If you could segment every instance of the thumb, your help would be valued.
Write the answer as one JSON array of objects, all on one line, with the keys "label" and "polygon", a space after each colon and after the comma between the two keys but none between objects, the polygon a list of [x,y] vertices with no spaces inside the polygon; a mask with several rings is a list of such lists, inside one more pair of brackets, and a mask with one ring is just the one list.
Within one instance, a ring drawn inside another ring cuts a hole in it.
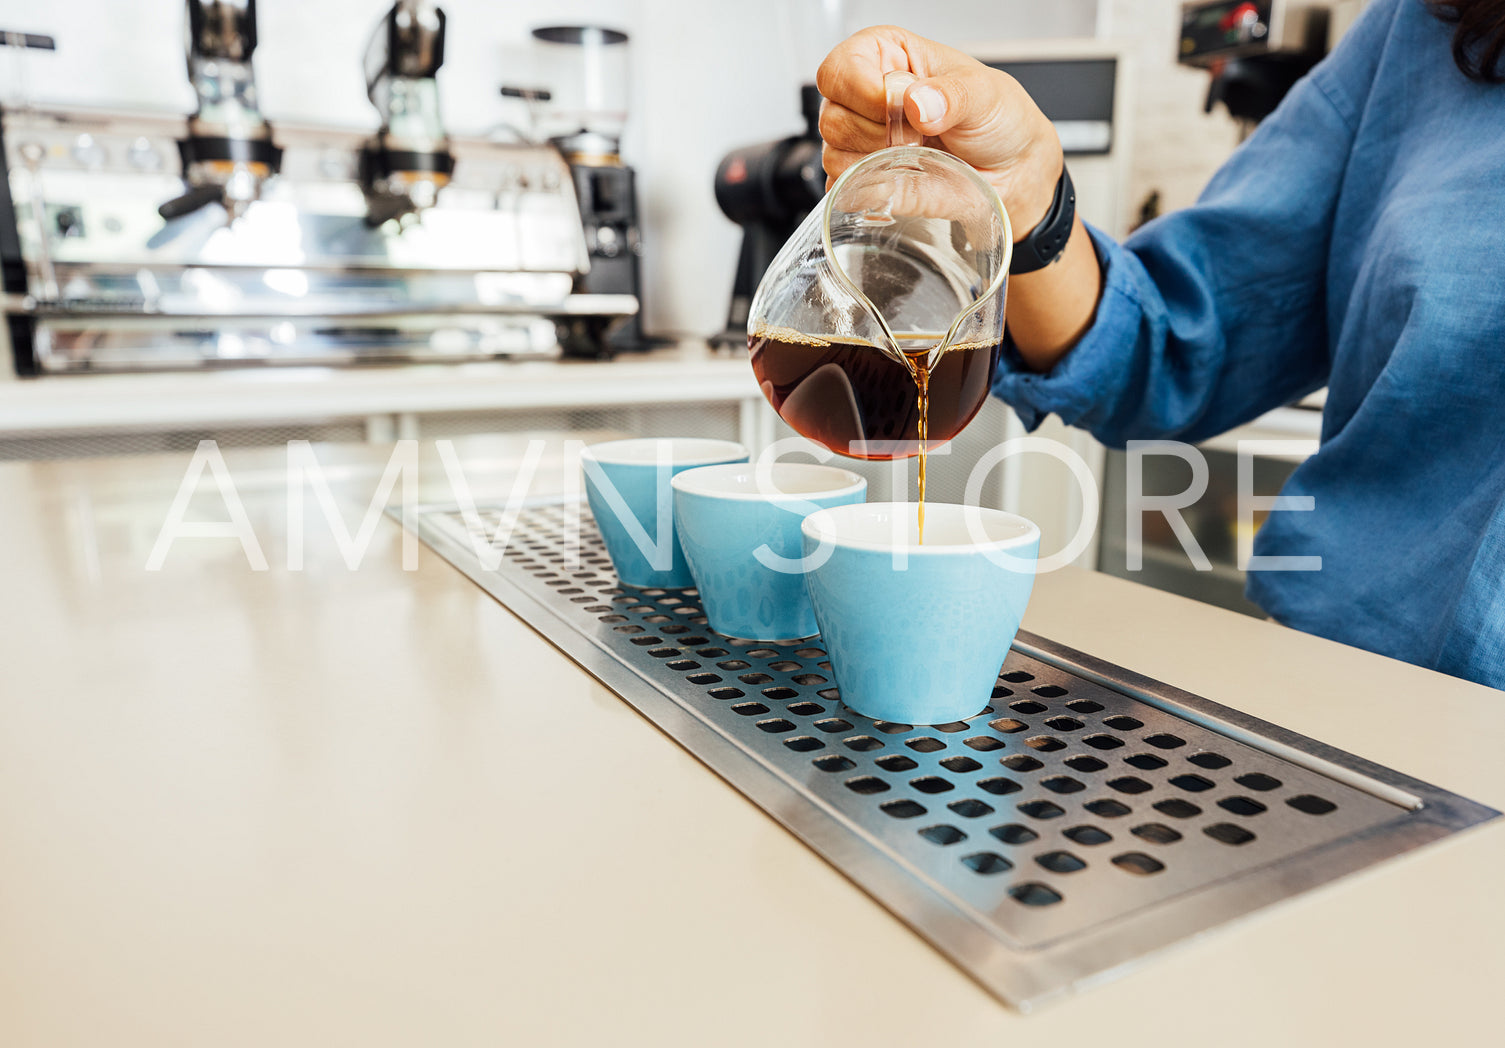
[{"label": "thumb", "polygon": [[937,137],[960,125],[964,127],[982,123],[989,114],[970,112],[975,106],[973,93],[961,77],[943,75],[919,79],[907,89],[905,101],[906,116],[913,126],[928,136]]}]

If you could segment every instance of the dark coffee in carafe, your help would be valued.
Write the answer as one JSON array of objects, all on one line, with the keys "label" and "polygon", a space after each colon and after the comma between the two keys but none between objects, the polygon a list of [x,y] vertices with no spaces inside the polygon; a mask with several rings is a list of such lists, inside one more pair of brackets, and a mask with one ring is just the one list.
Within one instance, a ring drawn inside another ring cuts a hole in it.
[{"label": "dark coffee in carafe", "polygon": [[[765,395],[779,415],[800,434],[838,453],[864,459],[885,460],[914,454],[920,438],[921,400],[918,394],[916,364],[943,335],[899,336],[900,346],[912,359],[909,367],[869,343],[812,336],[783,329],[754,329],[749,336],[750,363]],[[981,409],[995,377],[1001,342],[951,346],[928,370],[928,404],[925,446],[931,448],[954,438]]]}]

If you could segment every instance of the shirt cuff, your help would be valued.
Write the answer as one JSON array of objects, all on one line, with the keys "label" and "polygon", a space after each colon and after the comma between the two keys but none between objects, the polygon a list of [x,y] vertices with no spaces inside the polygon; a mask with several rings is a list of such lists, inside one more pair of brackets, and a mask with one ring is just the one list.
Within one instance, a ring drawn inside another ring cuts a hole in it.
[{"label": "shirt cuff", "polygon": [[1027,431],[1036,429],[1052,412],[1059,415],[1066,424],[1089,428],[1110,418],[1113,406],[1123,395],[1144,311],[1134,276],[1131,256],[1108,235],[1088,224],[1087,228],[1103,271],[1103,287],[1093,324],[1081,339],[1049,373],[1041,374],[1028,370],[1007,332],[992,393],[1013,407]]}]

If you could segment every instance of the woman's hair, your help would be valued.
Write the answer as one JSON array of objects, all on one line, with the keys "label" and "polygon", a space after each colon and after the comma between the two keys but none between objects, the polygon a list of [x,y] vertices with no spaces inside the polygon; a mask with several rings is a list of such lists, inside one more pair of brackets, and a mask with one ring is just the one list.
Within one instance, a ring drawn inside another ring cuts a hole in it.
[{"label": "woman's hair", "polygon": [[1464,74],[1473,79],[1491,83],[1505,83],[1505,70],[1502,66],[1502,57],[1505,53],[1505,0],[1427,0],[1433,10],[1442,20],[1456,25],[1452,45],[1455,61]]}]

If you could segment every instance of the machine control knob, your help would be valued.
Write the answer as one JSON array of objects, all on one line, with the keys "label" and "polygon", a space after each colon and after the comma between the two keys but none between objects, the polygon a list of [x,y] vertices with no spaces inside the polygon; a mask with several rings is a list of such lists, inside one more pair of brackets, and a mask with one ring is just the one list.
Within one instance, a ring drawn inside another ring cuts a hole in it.
[{"label": "machine control knob", "polygon": [[1267,25],[1263,22],[1258,8],[1254,3],[1246,2],[1240,4],[1225,15],[1218,25],[1224,31],[1226,43],[1233,44],[1249,43],[1254,40],[1262,39],[1268,31]]},{"label": "machine control knob", "polygon": [[72,150],[72,157],[77,163],[86,168],[95,169],[101,168],[109,157],[103,145],[96,140],[92,135],[85,133],[79,135],[75,141]]},{"label": "machine control knob", "polygon": [[132,142],[127,154],[127,160],[132,168],[140,172],[152,173],[160,171],[164,167],[162,155],[152,144],[150,140],[144,137],[138,137]]},{"label": "machine control knob", "polygon": [[54,224],[58,235],[63,237],[84,235],[82,213],[75,207],[65,207],[58,208],[54,217]]},{"label": "machine control knob", "polygon": [[620,244],[617,231],[610,226],[601,226],[596,232],[596,244],[598,252],[602,257],[611,258],[616,257],[620,251]]}]

